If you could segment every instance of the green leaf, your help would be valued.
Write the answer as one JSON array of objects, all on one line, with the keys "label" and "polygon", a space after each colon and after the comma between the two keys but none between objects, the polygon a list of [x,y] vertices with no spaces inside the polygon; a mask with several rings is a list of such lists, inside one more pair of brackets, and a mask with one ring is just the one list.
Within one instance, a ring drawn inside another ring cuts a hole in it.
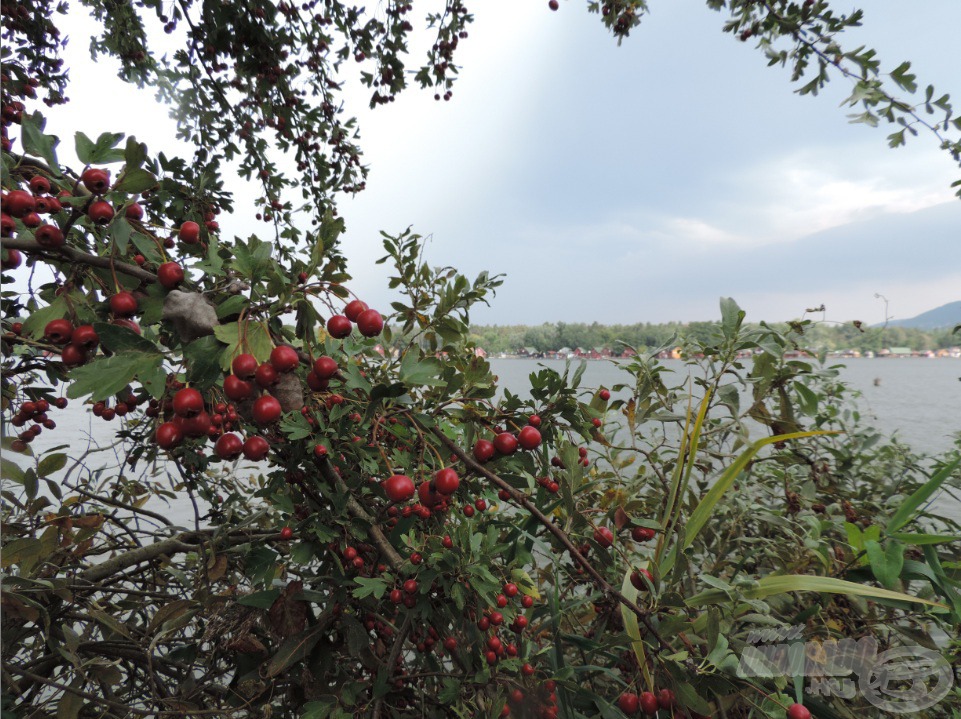
[{"label": "green leaf", "polygon": [[887,534],[894,533],[910,521],[915,515],[916,510],[930,498],[961,465],[961,454],[954,461],[946,465],[904,501],[888,522],[886,529]]},{"label": "green leaf", "polygon": [[18,465],[5,457],[0,456],[0,478],[6,481],[12,481],[18,484],[24,484],[24,470]]},{"label": "green leaf", "polygon": [[131,237],[132,232],[132,228],[126,218],[118,215],[110,224],[109,229],[109,236],[118,254],[126,254],[127,247]]},{"label": "green leaf", "polygon": [[443,365],[438,359],[430,357],[420,358],[415,351],[408,351],[404,356],[400,368],[399,377],[402,382],[409,386],[440,386],[446,384],[439,377],[443,370]]},{"label": "green leaf", "polygon": [[70,373],[71,382],[66,395],[71,398],[80,398],[89,394],[94,402],[106,399],[122,390],[139,375],[152,375],[162,366],[162,355],[137,352],[128,352],[108,357],[98,358],[87,364],[73,369]]},{"label": "green leaf", "polygon": [[81,162],[87,165],[103,164],[124,161],[124,152],[115,147],[124,137],[124,133],[101,133],[96,142],[92,142],[86,135],[78,131],[75,136],[76,142],[76,153]]},{"label": "green leaf", "polygon": [[45,456],[40,462],[38,466],[37,473],[39,477],[47,477],[62,469],[66,466],[67,460],[66,454],[60,453]]},{"label": "green leaf", "polygon": [[46,121],[41,112],[37,111],[31,114],[23,113],[21,127],[22,143],[25,153],[43,159],[57,176],[61,175],[55,147],[59,144],[59,138],[43,133]]},{"label": "green leaf", "polygon": [[386,591],[387,585],[385,581],[381,579],[370,579],[361,577],[357,577],[353,580],[360,586],[353,590],[353,596],[359,599],[372,595],[377,599],[380,599]]},{"label": "green leaf", "polygon": [[143,165],[146,160],[146,154],[147,148],[145,144],[138,141],[132,136],[127,138],[127,141],[124,153],[124,160],[127,171],[139,168]]},{"label": "green leaf", "polygon": [[722,318],[722,330],[724,337],[730,340],[736,335],[746,314],[737,304],[732,298],[720,298],[720,307]]},{"label": "green leaf", "polygon": [[838,434],[836,431],[806,431],[773,436],[757,440],[730,465],[707,493],[691,514],[686,526],[686,537],[683,549],[689,548],[698,534],[707,523],[716,506],[722,497],[734,483],[739,474],[743,471],[753,457],[766,445],[807,437]]},{"label": "green leaf", "polygon": [[255,592],[244,596],[237,600],[237,604],[253,607],[266,610],[270,608],[280,595],[281,589],[273,589]]},{"label": "green leaf", "polygon": [[120,178],[114,189],[120,191],[132,194],[138,194],[157,186],[157,179],[153,174],[141,168],[134,168],[123,173]]},{"label": "green leaf", "polygon": [[152,354],[160,354],[159,348],[148,339],[128,328],[103,322],[95,322],[93,326],[99,337],[101,345],[116,354],[128,352],[138,352]]},{"label": "green leaf", "polygon": [[870,540],[865,542],[865,548],[873,574],[883,586],[889,589],[896,587],[903,567],[904,557],[904,546],[895,541],[891,541],[885,550],[878,541]]},{"label": "green leaf", "polygon": [[275,654],[267,664],[266,673],[269,678],[277,676],[298,661],[305,659],[320,639],[325,625],[319,624],[310,628],[304,633],[289,638],[282,643]]},{"label": "green leaf", "polygon": [[186,379],[192,385],[203,391],[213,386],[222,375],[220,360],[224,347],[222,343],[214,336],[205,336],[190,343],[184,347],[183,352],[187,365]]},{"label": "green leaf", "polygon": [[[764,599],[771,596],[792,592],[811,592],[827,594],[841,594],[927,605],[943,609],[948,608],[944,604],[898,592],[856,583],[831,577],[808,575],[769,575],[758,580],[752,585],[739,590],[741,595],[748,599]],[[721,590],[711,589],[686,599],[686,604],[692,607],[723,603],[729,601],[728,593]]]}]

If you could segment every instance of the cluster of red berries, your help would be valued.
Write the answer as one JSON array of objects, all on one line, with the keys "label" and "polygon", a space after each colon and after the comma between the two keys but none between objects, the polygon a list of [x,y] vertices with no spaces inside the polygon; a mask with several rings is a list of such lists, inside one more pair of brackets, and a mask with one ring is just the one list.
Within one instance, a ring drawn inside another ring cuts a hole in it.
[{"label": "cluster of red berries", "polygon": [[18,438],[12,442],[11,447],[13,451],[20,452],[24,451],[29,443],[45,429],[52,430],[56,428],[56,423],[48,417],[48,411],[53,407],[64,409],[68,404],[68,400],[62,396],[50,402],[46,399],[28,400],[22,403],[17,411],[10,419],[11,425],[18,428],[23,427],[29,422],[35,423],[19,433]]},{"label": "cluster of red berries", "polygon": [[[214,412],[212,416],[208,413],[203,395],[198,389],[185,387],[177,391],[164,409],[171,409],[175,417],[160,424],[155,433],[155,440],[160,449],[171,450],[179,446],[185,438],[215,438],[214,454],[222,460],[236,460],[242,455],[253,462],[263,460],[269,452],[270,445],[267,439],[256,434],[243,439],[240,435],[229,431],[240,418],[233,406],[219,403],[212,407]],[[281,411],[279,400],[266,394],[254,403],[253,413],[256,422],[267,425],[279,418]]]},{"label": "cluster of red berries", "polygon": [[636,714],[641,712],[649,716],[655,716],[659,710],[670,711],[676,703],[675,693],[669,689],[662,689],[656,692],[645,691],[639,695],[632,692],[626,692],[621,694],[618,700],[618,705],[622,712],[628,715]]},{"label": "cluster of red berries", "polygon": [[337,339],[344,339],[351,334],[355,322],[360,333],[366,337],[376,337],[383,331],[384,324],[382,315],[378,311],[371,309],[362,300],[356,299],[347,304],[342,315],[338,314],[332,316],[327,320],[326,327],[328,334]]},{"label": "cluster of red berries", "polygon": [[519,448],[531,451],[540,446],[542,439],[539,429],[540,419],[537,415],[532,415],[531,419],[535,421],[523,427],[516,435],[506,431],[499,427],[494,428],[495,436],[493,440],[480,439],[475,442],[472,451],[475,460],[483,465],[498,456],[508,456],[514,454]]}]

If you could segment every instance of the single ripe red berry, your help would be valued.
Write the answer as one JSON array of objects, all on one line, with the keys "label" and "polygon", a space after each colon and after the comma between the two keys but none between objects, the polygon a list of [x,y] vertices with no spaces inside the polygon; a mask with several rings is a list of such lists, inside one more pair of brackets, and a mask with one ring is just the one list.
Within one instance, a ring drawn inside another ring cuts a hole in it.
[{"label": "single ripe red berry", "polygon": [[270,363],[278,372],[283,373],[289,372],[295,369],[299,364],[299,357],[297,351],[292,347],[288,345],[281,345],[276,347],[271,351],[270,358]]},{"label": "single ripe red berry", "polygon": [[593,536],[596,542],[600,545],[605,548],[612,546],[614,539],[613,534],[609,528],[605,527],[601,527],[596,529]]},{"label": "single ripe red berry", "polygon": [[237,459],[243,451],[244,444],[240,436],[234,433],[225,433],[217,439],[214,448],[216,455],[222,459],[228,461]]},{"label": "single ripe red berry", "polygon": [[530,426],[537,428],[541,426],[542,419],[539,415],[534,414],[529,416],[528,421]]},{"label": "single ripe red berry", "polygon": [[198,223],[191,221],[185,221],[181,226],[179,230],[179,239],[186,244],[197,244],[200,239],[200,227]]},{"label": "single ripe red berry", "polygon": [[224,393],[231,401],[240,402],[249,398],[253,392],[253,388],[251,384],[232,374],[227,376],[224,380]]},{"label": "single ripe red berry", "polygon": [[635,694],[631,692],[626,692],[621,694],[618,700],[618,705],[622,712],[629,715],[637,713],[639,709],[639,697]]},{"label": "single ripe red berry", "polygon": [[518,433],[517,440],[521,447],[526,450],[534,450],[541,444],[542,438],[540,432],[533,426],[529,425],[522,428]]},{"label": "single ripe red berry", "polygon": [[29,183],[29,187],[31,192],[36,195],[45,194],[49,193],[51,188],[49,180],[41,175],[37,175],[32,177]]},{"label": "single ripe red berry", "polygon": [[631,531],[632,540],[640,542],[643,541],[648,541],[654,538],[656,534],[654,530],[646,527],[634,527]]},{"label": "single ripe red berry", "polygon": [[39,245],[47,249],[54,249],[63,246],[65,242],[64,236],[59,227],[49,224],[44,224],[37,228],[34,234],[36,240]]},{"label": "single ripe red berry", "polygon": [[359,299],[355,299],[347,304],[344,310],[344,315],[353,322],[357,322],[359,315],[368,309],[368,305]]},{"label": "single ripe red berry", "polygon": [[315,457],[319,459],[328,456],[328,451],[327,447],[321,444],[319,444],[314,446],[313,453]]},{"label": "single ripe red berry", "polygon": [[455,637],[448,637],[444,639],[443,647],[448,651],[454,651],[458,645],[457,641]]},{"label": "single ripe red berry", "polygon": [[671,708],[675,703],[676,698],[674,692],[669,689],[661,689],[658,693],[658,703],[660,708],[666,710]]},{"label": "single ripe red berry", "polygon": [[605,389],[601,389],[598,394],[599,398],[604,401],[608,401],[610,398],[610,394],[609,390]]},{"label": "single ripe red berry", "polygon": [[646,691],[641,694],[639,698],[641,711],[646,715],[653,716],[657,714],[659,707],[658,701],[656,696],[653,692]]},{"label": "single ripe red berry", "polygon": [[290,527],[286,526],[280,530],[280,536],[281,540],[288,541],[293,537],[293,531]]},{"label": "single ripe red berry", "polygon": [[277,371],[272,364],[264,363],[259,366],[255,373],[255,379],[258,385],[264,388],[268,388],[276,385],[279,381],[279,376]]},{"label": "single ripe red berry", "polygon": [[534,605],[534,600],[532,596],[526,595],[522,598],[521,603],[522,607],[526,608],[530,608]]},{"label": "single ripe red berry", "polygon": [[183,269],[177,262],[165,262],[159,266],[157,272],[158,281],[166,290],[172,290],[181,284],[185,278],[185,274]]},{"label": "single ripe red berry", "polygon": [[795,703],[788,707],[786,714],[787,719],[811,719],[811,713],[803,704]]},{"label": "single ripe red berry", "polygon": [[456,472],[451,468],[445,468],[438,471],[434,477],[434,484],[437,492],[446,496],[452,495],[458,489],[460,481]]},{"label": "single ripe red berry", "polygon": [[231,366],[234,374],[242,379],[247,380],[253,379],[259,364],[257,360],[253,355],[244,353],[237,356],[233,360]]},{"label": "single ripe red berry", "polygon": [[494,456],[496,451],[493,443],[487,440],[482,439],[477,440],[473,448],[473,456],[479,463],[483,464],[491,460]]},{"label": "single ripe red berry", "polygon": [[270,424],[278,420],[282,414],[282,408],[280,403],[276,398],[271,395],[264,395],[255,400],[252,410],[252,415],[254,420],[257,424],[264,425]]},{"label": "single ripe red berry", "polygon": [[519,590],[516,584],[512,583],[505,584],[503,589],[504,593],[507,597],[513,597],[518,594]]},{"label": "single ripe red berry", "polygon": [[394,475],[384,481],[384,491],[390,501],[395,503],[407,501],[414,496],[416,489],[413,480],[409,477],[405,475]]},{"label": "single ripe red berry", "polygon": [[204,401],[203,396],[196,388],[183,388],[174,395],[172,403],[174,413],[179,416],[185,418],[190,418],[199,415],[204,409]]},{"label": "single ripe red berry", "polygon": [[382,332],[384,325],[383,317],[377,310],[371,309],[367,309],[360,314],[357,319],[357,323],[358,329],[363,336],[368,337],[374,337],[378,335]]},{"label": "single ripe red berry", "polygon": [[174,422],[165,422],[160,425],[156,431],[155,440],[159,448],[167,450],[172,449],[179,445],[183,439],[183,432],[178,424]]},{"label": "single ripe red berry", "polygon": [[115,212],[113,206],[109,203],[103,200],[99,200],[94,202],[89,206],[87,214],[93,222],[99,225],[106,225],[113,219]]},{"label": "single ripe red berry", "polygon": [[137,221],[142,220],[144,213],[142,206],[135,202],[127,206],[125,210],[125,218]]},{"label": "single ripe red berry", "polygon": [[72,344],[67,344],[61,352],[61,359],[64,364],[69,367],[79,366],[85,364],[88,358],[85,350],[80,346]]},{"label": "single ripe red berry", "polygon": [[135,315],[138,309],[138,302],[132,293],[125,291],[121,291],[110,297],[109,304],[111,311],[115,317],[121,318],[125,318]]},{"label": "single ripe red berry", "polygon": [[60,345],[65,344],[70,341],[74,328],[70,321],[65,319],[56,319],[49,322],[45,327],[44,332],[44,336],[46,340],[54,344]]},{"label": "single ripe red berry", "polygon": [[632,585],[639,591],[644,591],[648,590],[648,585],[645,581],[645,579],[653,584],[654,578],[652,574],[646,569],[640,568],[633,571],[630,578]]},{"label": "single ripe red berry", "polygon": [[412,579],[409,579],[404,582],[403,588],[406,593],[412,595],[416,593],[418,589],[418,584],[416,580]]},{"label": "single ripe red berry", "polygon": [[496,451],[502,455],[511,455],[518,449],[518,439],[512,434],[508,432],[503,432],[494,437],[493,444]]},{"label": "single ripe red berry", "polygon": [[313,371],[318,378],[324,380],[328,380],[336,374],[339,368],[336,360],[328,356],[321,356],[316,359],[313,364]]},{"label": "single ripe red berry", "polygon": [[102,194],[109,188],[109,175],[106,171],[95,168],[87,168],[81,175],[81,181],[90,192],[94,194]]},{"label": "single ripe red berry", "polygon": [[334,315],[328,320],[326,325],[328,333],[333,337],[339,339],[345,338],[351,334],[353,325],[349,319],[343,315]]},{"label": "single ripe red berry", "polygon": [[442,547],[449,549],[453,547],[453,543],[452,539],[449,535],[445,535],[445,536],[442,540]]},{"label": "single ripe red berry", "polygon": [[557,11],[559,8],[559,0],[549,0],[549,8],[553,11]]},{"label": "single ripe red berry", "polygon": [[245,458],[251,461],[259,461],[264,459],[269,453],[270,445],[266,439],[258,435],[254,435],[247,438],[244,442],[242,451]]}]

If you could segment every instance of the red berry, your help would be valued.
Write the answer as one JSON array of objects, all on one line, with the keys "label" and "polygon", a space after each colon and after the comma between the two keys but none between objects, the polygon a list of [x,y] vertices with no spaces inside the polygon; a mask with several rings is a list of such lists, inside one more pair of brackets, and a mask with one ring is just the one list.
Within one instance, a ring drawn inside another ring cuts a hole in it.
[{"label": "red berry", "polygon": [[418,584],[416,580],[412,579],[409,579],[404,582],[403,587],[405,593],[412,595],[416,593],[418,589]]},{"label": "red berry", "polygon": [[612,546],[614,539],[613,534],[609,528],[605,527],[601,527],[596,529],[593,536],[596,542],[600,545],[605,548]]},{"label": "red berry", "polygon": [[95,168],[87,168],[81,175],[81,181],[92,194],[102,194],[109,188],[109,175],[106,171]]},{"label": "red berry", "polygon": [[416,490],[413,480],[409,477],[405,475],[393,475],[384,482],[384,490],[389,500],[395,503],[407,501],[414,496]]},{"label": "red berry", "polygon": [[517,438],[512,434],[508,432],[503,432],[494,437],[493,444],[496,451],[502,455],[511,455],[517,450],[518,444]]},{"label": "red berry", "polygon": [[460,481],[456,472],[450,468],[445,468],[438,471],[434,477],[434,482],[436,490],[440,494],[448,496],[453,494],[458,489]]},{"label": "red berry", "polygon": [[166,290],[172,290],[181,284],[185,278],[185,274],[183,269],[177,262],[167,262],[161,264],[158,268],[157,273],[158,281]]},{"label": "red berry", "polygon": [[483,464],[491,460],[494,456],[496,451],[493,443],[487,440],[481,439],[476,442],[473,448],[473,456],[479,463]]},{"label": "red berry", "polygon": [[[19,267],[22,262],[22,254],[19,250],[12,248],[4,248],[4,252],[6,253],[6,258],[0,261],[0,267],[11,270]],[[5,234],[2,236],[11,236],[6,234]]]},{"label": "red berry", "polygon": [[635,694],[630,692],[626,692],[621,694],[618,700],[618,705],[622,712],[626,714],[635,714],[639,709],[639,697]]},{"label": "red berry", "polygon": [[357,322],[358,318],[362,312],[366,311],[368,308],[367,304],[357,298],[347,304],[344,311],[344,315],[352,322]]},{"label": "red berry", "polygon": [[641,711],[646,715],[653,716],[658,712],[659,706],[656,695],[653,693],[648,691],[641,694],[639,699]]},{"label": "red berry", "polygon": [[31,192],[36,195],[45,194],[50,192],[50,183],[48,179],[40,175],[33,176],[28,184]]},{"label": "red berry", "polygon": [[541,444],[542,438],[540,432],[533,426],[529,425],[522,428],[518,434],[517,440],[521,447],[526,450],[534,450]]},{"label": "red berry", "polygon": [[314,361],[313,366],[313,370],[318,379],[327,380],[333,377],[337,372],[339,368],[337,362],[332,358],[328,356],[321,356]]},{"label": "red berry", "polygon": [[648,585],[645,581],[645,578],[653,584],[654,578],[652,574],[646,569],[640,568],[633,571],[630,578],[632,585],[639,591],[644,591],[648,590]]},{"label": "red berry", "polygon": [[203,396],[196,388],[185,388],[180,390],[174,395],[172,403],[174,413],[179,416],[185,418],[190,418],[199,415],[204,409],[204,401]]},{"label": "red berry", "polygon": [[559,8],[559,0],[549,0],[549,8],[553,11],[557,11]]},{"label": "red berry", "polygon": [[165,422],[160,425],[156,431],[155,440],[158,446],[163,449],[168,450],[174,448],[180,444],[183,439],[183,432],[178,424],[171,422]]},{"label": "red berry", "polygon": [[319,459],[327,456],[328,450],[326,446],[319,444],[314,446],[313,453],[315,457]]},{"label": "red berry", "polygon": [[535,672],[535,668],[529,663],[524,663],[521,668],[521,672],[526,676],[532,676]]},{"label": "red berry", "polygon": [[788,707],[786,713],[787,719],[811,719],[811,713],[806,707],[798,703],[794,703]]},{"label": "red berry", "polygon": [[70,340],[71,344],[75,345],[88,351],[94,350],[99,344],[99,337],[92,325],[82,325],[73,330]]},{"label": "red berry", "polygon": [[240,436],[234,433],[226,433],[219,437],[214,446],[214,450],[218,457],[224,460],[233,460],[238,458],[243,451],[244,444]]},{"label": "red berry", "polygon": [[185,221],[181,226],[179,230],[179,239],[186,244],[198,244],[200,237],[200,227],[198,223],[191,221]]},{"label": "red berry", "polygon": [[521,603],[522,607],[526,608],[530,608],[534,605],[534,600],[532,596],[526,595],[522,598]]},{"label": "red berry", "polygon": [[299,364],[299,357],[297,351],[292,347],[288,345],[281,345],[276,347],[271,351],[269,363],[279,372],[284,373],[289,372],[296,368]]},{"label": "red berry", "polygon": [[112,205],[104,200],[99,200],[92,203],[88,209],[88,215],[93,222],[100,225],[107,225],[113,218],[115,213]]},{"label": "red berry", "polygon": [[530,426],[537,428],[541,426],[541,417],[535,414],[529,416],[528,421]]},{"label": "red berry", "polygon": [[135,202],[127,206],[125,210],[125,217],[128,219],[139,221],[143,218],[144,212],[142,206]]},{"label": "red berry", "polygon": [[443,645],[445,649],[449,651],[453,651],[457,648],[458,644],[456,638],[452,637],[447,637],[444,641]]},{"label": "red berry", "polygon": [[608,401],[610,397],[610,392],[606,389],[601,389],[598,394],[599,398],[604,401]]},{"label": "red berry", "polygon": [[374,337],[378,335],[382,332],[384,325],[383,318],[379,312],[373,309],[367,309],[360,314],[357,319],[357,323],[358,329],[363,336],[368,337]]},{"label": "red berry", "polygon": [[259,461],[264,459],[269,453],[270,445],[266,439],[258,435],[247,437],[243,445],[243,454],[246,459],[253,461]]},{"label": "red berry", "polygon": [[648,541],[654,538],[656,534],[654,530],[646,527],[634,527],[631,532],[632,539],[636,541]]},{"label": "red berry", "polygon": [[258,398],[253,404],[252,413],[253,418],[256,423],[262,425],[266,425],[274,422],[278,420],[282,414],[282,408],[280,402],[274,397],[270,395],[265,395]]},{"label": "red berry", "polygon": [[110,297],[109,304],[111,311],[115,317],[122,318],[129,317],[137,313],[138,308],[138,301],[130,292],[122,291]]},{"label": "red berry", "polygon": [[61,230],[56,225],[44,224],[37,228],[35,232],[35,239],[40,246],[49,249],[54,249],[63,246],[65,242],[64,236]]},{"label": "red berry", "polygon": [[253,378],[259,365],[257,360],[252,354],[241,354],[233,359],[231,366],[234,374],[245,380],[249,380]]},{"label": "red berry", "polygon": [[516,584],[512,583],[508,583],[504,585],[503,591],[505,595],[509,597],[513,597],[517,595],[519,590]]},{"label": "red berry", "polygon": [[225,395],[231,400],[236,402],[240,402],[249,398],[253,392],[253,388],[251,384],[241,379],[236,375],[228,375],[224,380],[223,386]]},{"label": "red berry", "polygon": [[675,703],[675,695],[673,691],[669,689],[661,689],[658,693],[658,704],[661,709],[670,709]]},{"label": "red berry", "polygon": [[333,338],[341,339],[345,338],[351,334],[352,328],[352,323],[345,315],[333,315],[327,322],[327,331]]},{"label": "red berry", "polygon": [[279,381],[279,375],[273,365],[268,363],[264,363],[259,366],[255,373],[255,379],[258,385],[264,388],[268,388],[276,385]]},{"label": "red berry", "polygon": [[280,534],[280,539],[286,541],[290,540],[293,536],[293,530],[289,527],[286,526],[281,529]]},{"label": "red berry", "polygon": [[86,363],[87,359],[87,353],[82,347],[68,343],[61,352],[61,359],[64,364],[69,367],[79,366]]},{"label": "red berry", "polygon": [[319,378],[313,370],[312,370],[307,373],[306,378],[307,385],[313,392],[318,392],[325,390],[329,387],[329,380]]},{"label": "red berry", "polygon": [[12,190],[6,195],[5,208],[12,217],[18,218],[22,218],[30,213],[35,211],[35,199],[30,193],[20,190]]},{"label": "red berry", "polygon": [[197,438],[205,436],[209,433],[212,424],[210,415],[206,411],[202,411],[198,414],[189,418],[178,417],[181,429],[186,437]]},{"label": "red berry", "polygon": [[63,319],[56,319],[49,322],[44,329],[44,336],[46,340],[54,344],[62,345],[70,341],[74,329],[69,320]]}]

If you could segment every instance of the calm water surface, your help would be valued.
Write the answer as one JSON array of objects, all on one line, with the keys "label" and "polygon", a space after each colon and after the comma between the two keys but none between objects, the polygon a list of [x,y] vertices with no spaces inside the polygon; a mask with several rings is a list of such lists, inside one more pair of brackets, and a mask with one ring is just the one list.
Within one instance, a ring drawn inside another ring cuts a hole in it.
[{"label": "calm water surface", "polygon": [[[862,418],[888,435],[896,435],[916,451],[932,454],[944,453],[953,447],[952,435],[961,432],[961,361],[946,359],[861,359],[845,361],[840,377],[863,394],[859,401]],[[50,416],[58,423],[55,431],[44,431],[32,445],[34,452],[39,453],[60,445],[68,445],[61,451],[78,460],[90,449],[102,448],[99,452],[87,458],[88,466],[118,465],[117,454],[108,448],[120,421],[107,422],[93,417],[76,401],[64,411],[52,410]],[[563,371],[563,360],[493,359],[491,364],[502,385],[513,393],[528,397],[529,375],[544,366]],[[587,388],[626,382],[630,377],[610,361],[588,361],[580,386]],[[193,509],[187,497],[180,497],[169,504],[147,505],[165,513],[174,521],[185,526],[193,525]],[[949,515],[961,520],[961,505],[946,497],[938,503],[950,505]],[[685,373],[689,370],[682,361],[668,361],[664,363],[675,372]],[[9,457],[25,467],[30,460],[15,455]],[[70,477],[75,480],[77,468]],[[72,462],[59,476],[70,469]],[[162,475],[157,481],[167,481]]]}]

